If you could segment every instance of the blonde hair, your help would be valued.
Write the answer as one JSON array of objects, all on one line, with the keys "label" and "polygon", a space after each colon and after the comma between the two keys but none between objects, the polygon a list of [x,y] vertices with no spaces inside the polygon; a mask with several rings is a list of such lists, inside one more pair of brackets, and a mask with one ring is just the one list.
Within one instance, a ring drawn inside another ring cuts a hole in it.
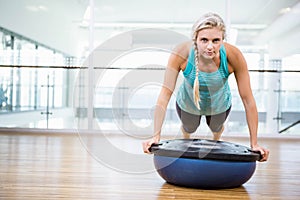
[{"label": "blonde hair", "polygon": [[226,29],[225,24],[223,20],[218,14],[214,13],[208,13],[206,14],[205,14],[200,18],[196,21],[192,28],[192,38],[194,47],[195,65],[196,69],[195,78],[193,86],[194,104],[195,102],[196,107],[200,110],[199,101],[200,103],[199,86],[199,82],[198,77],[199,71],[198,66],[199,62],[198,53],[197,40],[197,36],[199,31],[204,29],[216,27],[220,29],[223,32],[222,39],[225,39],[225,35]]}]

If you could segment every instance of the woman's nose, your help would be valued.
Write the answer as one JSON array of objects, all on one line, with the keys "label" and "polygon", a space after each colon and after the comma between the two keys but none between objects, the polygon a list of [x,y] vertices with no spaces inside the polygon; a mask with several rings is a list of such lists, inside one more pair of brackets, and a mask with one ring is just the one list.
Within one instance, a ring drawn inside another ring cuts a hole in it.
[{"label": "woman's nose", "polygon": [[208,43],[207,48],[210,49],[214,48],[213,47],[213,45],[211,41],[209,42]]}]

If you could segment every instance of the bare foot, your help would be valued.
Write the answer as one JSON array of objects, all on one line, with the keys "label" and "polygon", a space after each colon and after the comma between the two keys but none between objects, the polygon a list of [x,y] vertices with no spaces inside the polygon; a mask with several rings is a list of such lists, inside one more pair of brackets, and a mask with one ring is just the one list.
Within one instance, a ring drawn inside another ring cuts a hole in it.
[{"label": "bare foot", "polygon": [[222,129],[218,132],[213,132],[213,140],[218,140],[216,141],[220,140],[222,134],[224,130],[224,126],[222,126]]},{"label": "bare foot", "polygon": [[181,130],[183,134],[183,138],[186,139],[190,139],[190,136],[191,134],[185,131],[183,127],[184,126],[181,126]]}]

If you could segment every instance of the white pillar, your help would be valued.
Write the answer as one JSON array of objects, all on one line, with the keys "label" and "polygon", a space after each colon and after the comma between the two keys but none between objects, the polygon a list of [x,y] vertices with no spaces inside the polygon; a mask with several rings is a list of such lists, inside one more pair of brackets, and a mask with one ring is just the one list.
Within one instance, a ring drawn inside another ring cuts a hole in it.
[{"label": "white pillar", "polygon": [[[267,95],[268,95],[267,99],[267,103],[266,124],[266,132],[269,134],[274,134],[279,132],[279,127],[281,115],[280,106],[280,100],[281,94],[280,96],[281,86],[281,73],[277,72],[271,72],[266,74],[268,79],[267,86],[268,84],[268,90]],[[282,60],[280,59],[270,59],[269,62],[269,69],[276,70],[281,70],[282,64]]]},{"label": "white pillar", "polygon": [[93,128],[93,121],[94,111],[93,112],[94,105],[93,107],[94,101],[93,103],[94,97],[93,99],[94,93],[94,65],[93,61],[94,37],[94,0],[90,0],[89,3],[90,10],[89,29],[89,48],[88,75],[88,97],[87,95],[88,101],[87,111],[88,125],[88,130],[92,130]]},{"label": "white pillar", "polygon": [[225,20],[226,27],[227,41],[229,41],[230,43],[231,39],[230,37],[231,37],[230,33],[231,29],[231,0],[226,0],[225,7],[226,5],[225,12],[226,13]]}]

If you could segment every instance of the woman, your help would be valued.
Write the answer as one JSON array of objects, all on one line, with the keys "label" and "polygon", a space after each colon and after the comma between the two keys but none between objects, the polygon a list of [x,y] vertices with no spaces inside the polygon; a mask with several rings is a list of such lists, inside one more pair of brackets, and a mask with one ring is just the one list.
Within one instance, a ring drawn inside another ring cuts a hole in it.
[{"label": "woman", "polygon": [[262,155],[261,161],[265,161],[268,159],[269,151],[258,144],[257,139],[258,115],[255,101],[252,92],[250,84],[250,80],[246,62],[241,52],[234,46],[224,42],[225,34],[225,26],[221,17],[213,13],[208,13],[199,19],[193,26],[192,41],[186,42],[178,45],[170,56],[165,74],[164,83],[157,101],[154,117],[154,129],[155,133],[153,138],[143,143],[143,148],[145,153],[149,153],[149,147],[154,143],[159,143],[161,131],[168,103],[174,90],[179,72],[182,71],[184,76],[184,80],[178,92],[176,99],[176,105],[177,111],[182,123],[181,129],[183,133],[184,138],[189,138],[190,134],[196,131],[200,123],[201,116],[206,116],[206,120],[209,127],[213,134],[213,140],[219,140],[224,128],[224,123],[230,112],[231,106],[231,95],[228,83],[228,78],[231,73],[234,73],[238,86],[238,90],[246,112],[246,117],[250,135],[250,144],[253,151],[259,151]]}]

